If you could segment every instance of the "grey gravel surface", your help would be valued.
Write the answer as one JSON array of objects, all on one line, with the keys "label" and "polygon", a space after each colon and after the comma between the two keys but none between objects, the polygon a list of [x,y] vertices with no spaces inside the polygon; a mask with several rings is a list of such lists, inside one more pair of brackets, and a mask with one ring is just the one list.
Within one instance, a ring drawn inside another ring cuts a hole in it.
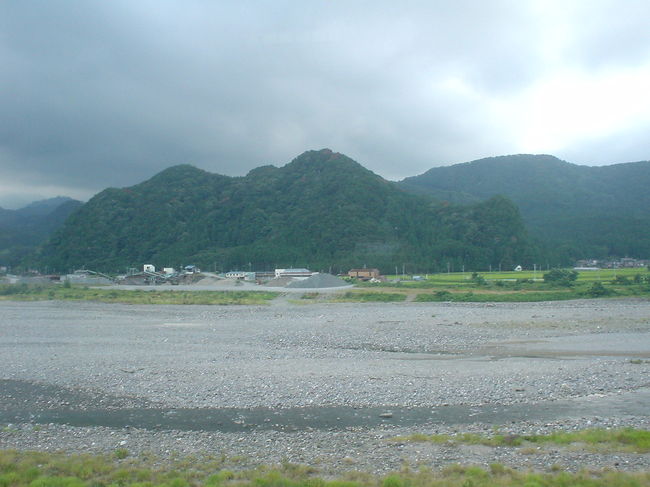
[{"label": "grey gravel surface", "polygon": [[[6,425],[0,433],[0,448],[103,452],[125,447],[134,453],[149,451],[162,455],[211,453],[239,457],[243,465],[287,461],[312,464],[329,473],[361,469],[381,472],[398,468],[404,462],[438,467],[455,462],[485,465],[496,461],[520,468],[546,469],[555,464],[574,469],[590,466],[649,470],[648,454],[602,454],[547,447],[539,450],[439,445],[386,441],[391,437],[418,432],[491,431],[494,426],[516,434],[591,427],[633,426],[648,429],[649,416],[643,405],[650,392],[650,302],[643,300],[613,300],[504,304],[324,304],[292,305],[281,297],[276,305],[263,307],[147,306],[59,302],[17,303],[0,301],[0,381],[0,412],[17,411],[32,413],[34,418]],[[270,411],[303,408],[332,407],[391,410],[414,408],[487,408],[498,412],[512,406],[530,408],[530,418],[513,420],[505,413],[489,424],[473,421],[471,415],[461,419],[401,426],[396,415],[372,425],[321,427],[317,424],[293,431],[279,431],[262,427],[243,432],[167,430],[164,425],[157,429],[38,423],[38,413],[47,410],[101,410],[181,408],[210,410],[264,408]],[[630,404],[624,412],[615,404]]]}]

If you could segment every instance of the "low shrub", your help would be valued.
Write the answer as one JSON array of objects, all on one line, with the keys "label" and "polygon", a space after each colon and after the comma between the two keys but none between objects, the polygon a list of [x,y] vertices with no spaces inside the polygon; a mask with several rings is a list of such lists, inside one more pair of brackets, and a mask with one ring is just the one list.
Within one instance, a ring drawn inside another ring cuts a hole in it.
[{"label": "low shrub", "polygon": [[560,269],[553,269],[543,275],[544,282],[555,285],[563,286],[568,287],[572,286],[578,277],[578,272],[574,270]]},{"label": "low shrub", "polygon": [[614,291],[605,287],[601,282],[597,281],[592,283],[590,287],[583,293],[590,297],[601,297],[610,295],[614,294]]}]

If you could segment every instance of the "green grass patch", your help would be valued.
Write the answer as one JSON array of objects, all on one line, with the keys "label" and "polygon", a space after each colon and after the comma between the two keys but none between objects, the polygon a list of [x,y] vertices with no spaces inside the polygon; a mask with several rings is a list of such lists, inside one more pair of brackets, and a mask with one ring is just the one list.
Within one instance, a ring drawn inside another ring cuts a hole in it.
[{"label": "green grass patch", "polygon": [[141,290],[126,290],[111,288],[64,287],[59,285],[43,286],[31,286],[20,284],[18,285],[0,285],[0,300],[42,301],[47,300],[80,301],[94,301],[110,303],[139,304],[188,304],[199,305],[249,305],[266,304],[280,293],[263,291],[200,291],[154,290],[149,291]]},{"label": "green grass patch", "polygon": [[309,292],[303,294],[300,299],[307,300],[314,300],[319,298],[320,296],[321,295],[317,292]]},{"label": "green grass patch", "polygon": [[338,295],[333,298],[333,301],[340,302],[402,302],[406,299],[406,295],[401,293],[377,292],[348,291],[346,293]]},{"label": "green grass patch", "polygon": [[462,444],[471,445],[481,445],[497,447],[498,446],[520,446],[524,440],[522,436],[508,435],[503,435],[497,434],[490,436],[471,433],[464,433],[455,435],[441,434],[428,435],[420,434],[416,434],[392,438],[391,441],[398,442],[411,442],[422,443],[426,442],[438,444],[458,445]]},{"label": "green grass patch", "polygon": [[520,472],[496,463],[485,469],[474,466],[451,465],[436,471],[425,468],[414,470],[408,468],[383,476],[360,472],[351,472],[326,479],[319,476],[317,470],[308,466],[285,463],[277,467],[262,466],[254,469],[229,468],[229,461],[222,457],[182,458],[171,461],[161,461],[152,457],[118,459],[113,456],[69,455],[55,453],[0,451],[0,487],[235,487],[491,487],[557,487],[564,486],[585,487],[650,486],[650,472],[626,473],[603,469],[599,471],[564,472],[558,469],[546,473]]},{"label": "green grass patch", "polygon": [[581,445],[590,450],[616,452],[623,452],[646,453],[650,452],[650,431],[628,428],[615,430],[599,429],[589,429],[572,432],[559,432],[546,435],[504,435],[500,434],[486,435],[467,433],[452,435],[441,434],[437,435],[414,434],[409,436],[392,438],[391,441],[404,442],[429,442],[439,444],[449,444],[453,445],[464,444],[474,445],[478,444],[495,447],[502,446],[521,446],[525,444],[535,444],[574,445]]},{"label": "green grass patch", "polygon": [[583,297],[582,295],[574,291],[568,290],[549,290],[551,291],[501,292],[489,292],[489,291],[478,293],[469,291],[469,292],[451,291],[431,293],[423,293],[416,295],[415,302],[445,302],[449,301],[454,302],[527,302],[554,301],[576,299]]}]

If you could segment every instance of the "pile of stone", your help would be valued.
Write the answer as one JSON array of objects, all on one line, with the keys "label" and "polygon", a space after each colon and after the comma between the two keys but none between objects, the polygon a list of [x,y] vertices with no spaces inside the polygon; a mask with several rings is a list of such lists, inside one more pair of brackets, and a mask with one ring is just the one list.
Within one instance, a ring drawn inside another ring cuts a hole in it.
[{"label": "pile of stone", "polygon": [[284,276],[286,277],[278,277],[273,279],[269,281],[264,284],[265,286],[274,287],[288,287],[288,286],[297,281],[293,278]]},{"label": "pile of stone", "polygon": [[288,284],[286,288],[327,288],[349,286],[349,283],[333,275],[325,273],[317,273],[306,279],[301,280],[297,280]]}]

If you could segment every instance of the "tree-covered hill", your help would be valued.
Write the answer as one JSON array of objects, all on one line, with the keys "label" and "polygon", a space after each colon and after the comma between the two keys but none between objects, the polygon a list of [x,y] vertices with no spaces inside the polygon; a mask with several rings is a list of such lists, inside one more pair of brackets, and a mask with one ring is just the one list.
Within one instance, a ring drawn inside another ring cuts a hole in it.
[{"label": "tree-covered hill", "polygon": [[646,161],[599,167],[577,166],[548,155],[513,155],[488,158],[457,165],[433,168],[421,175],[404,179],[399,186],[415,193],[430,195],[439,200],[460,203],[476,202],[498,195],[505,195],[517,204],[531,235],[544,244],[547,261],[568,263],[578,258],[616,256],[650,257],[650,190],[650,162]]},{"label": "tree-covered hill", "polygon": [[414,271],[422,272],[446,269],[448,263],[459,270],[464,264],[468,268],[508,267],[531,260],[532,253],[517,207],[502,196],[467,206],[434,203],[432,199],[407,193],[343,155],[326,149],[306,152],[283,167],[265,166],[253,170],[244,177],[231,177],[208,173],[188,165],[169,168],[145,182],[128,188],[104,190],[73,214],[42,250],[41,261],[62,271],[82,267],[115,272],[146,263],[169,266],[191,263],[217,270],[302,266],[335,272],[365,265],[381,268],[386,272],[404,264]]},{"label": "tree-covered hill", "polygon": [[44,243],[53,232],[62,225],[69,215],[83,204],[79,201],[64,197],[57,197],[35,202],[16,210],[9,210],[0,208],[0,265],[14,266],[20,263],[25,257],[33,252],[40,244]]}]

